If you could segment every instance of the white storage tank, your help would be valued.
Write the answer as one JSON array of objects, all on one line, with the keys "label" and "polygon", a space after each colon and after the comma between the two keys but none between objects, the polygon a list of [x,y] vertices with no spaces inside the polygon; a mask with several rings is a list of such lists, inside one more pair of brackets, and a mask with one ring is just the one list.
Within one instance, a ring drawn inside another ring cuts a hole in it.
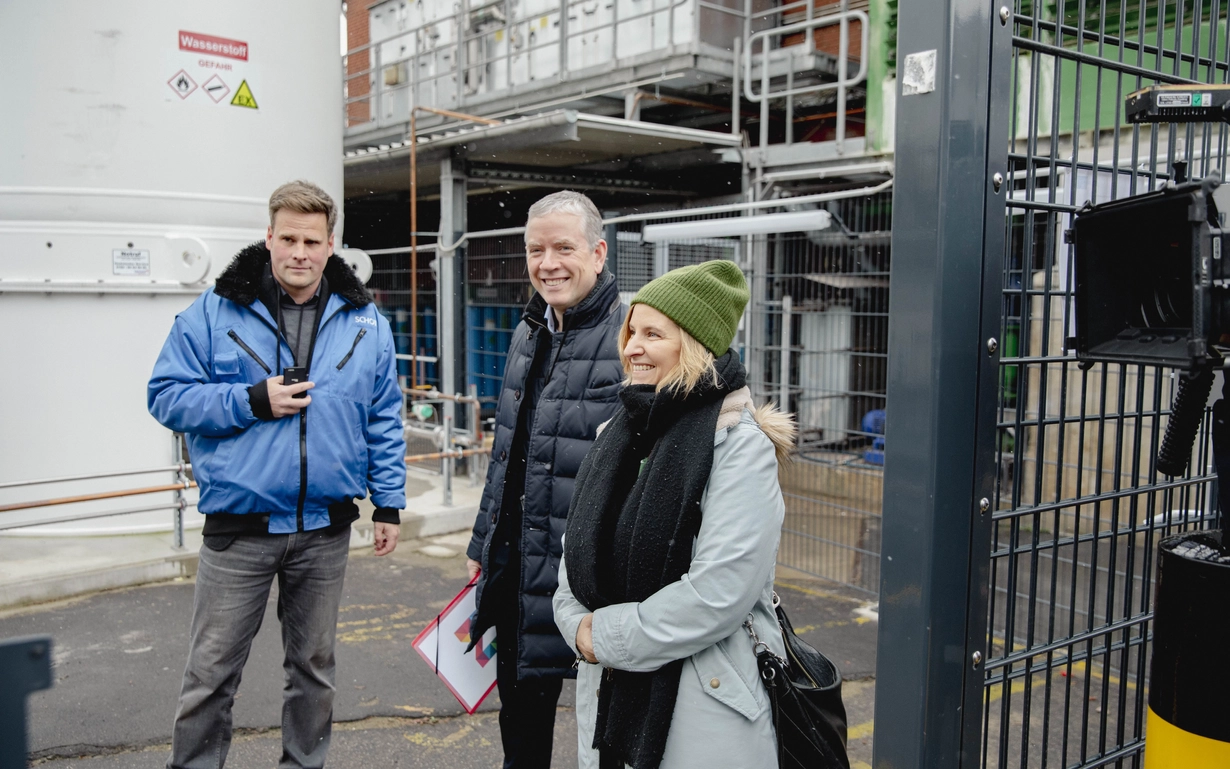
[{"label": "white storage tank", "polygon": [[[14,481],[135,470],[171,464],[173,437],[147,414],[145,397],[149,373],[176,313],[192,302],[244,245],[265,236],[268,196],[278,184],[300,177],[317,182],[340,202],[343,190],[339,5],[336,0],[221,0],[193,4],[137,0],[62,0],[56,3],[0,2],[0,56],[7,106],[0,128],[0,352],[5,371],[0,396],[0,504],[169,483],[169,473],[14,488]],[[170,511],[62,523],[0,534],[140,531],[170,528]],[[103,508],[117,510],[169,501],[163,494],[0,514],[0,521],[47,520]]]}]

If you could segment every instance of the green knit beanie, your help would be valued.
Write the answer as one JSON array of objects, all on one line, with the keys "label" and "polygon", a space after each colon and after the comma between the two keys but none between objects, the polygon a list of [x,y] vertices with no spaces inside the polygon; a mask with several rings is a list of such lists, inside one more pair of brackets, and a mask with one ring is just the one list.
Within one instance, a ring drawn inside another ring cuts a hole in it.
[{"label": "green knit beanie", "polygon": [[641,287],[630,304],[644,303],[662,312],[708,349],[716,356],[722,356],[729,348],[750,295],[743,273],[734,262],[727,260],[714,260],[673,270]]}]

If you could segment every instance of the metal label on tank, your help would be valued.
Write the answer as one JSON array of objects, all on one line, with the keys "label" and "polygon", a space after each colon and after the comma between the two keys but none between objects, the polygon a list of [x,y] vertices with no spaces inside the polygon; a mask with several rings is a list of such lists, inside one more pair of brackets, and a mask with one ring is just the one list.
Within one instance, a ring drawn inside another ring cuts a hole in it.
[{"label": "metal label on tank", "polygon": [[149,276],[151,272],[151,264],[150,251],[143,249],[112,249],[112,267],[113,275],[122,276]]}]

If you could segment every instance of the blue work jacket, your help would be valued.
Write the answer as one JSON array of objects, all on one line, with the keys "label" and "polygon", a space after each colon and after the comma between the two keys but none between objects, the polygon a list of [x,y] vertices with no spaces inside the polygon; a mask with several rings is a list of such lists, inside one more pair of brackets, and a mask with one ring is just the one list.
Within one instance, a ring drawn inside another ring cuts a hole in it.
[{"label": "blue work jacket", "polygon": [[248,388],[294,364],[292,353],[267,305],[256,296],[269,254],[262,243],[247,247],[212,287],[178,315],[156,363],[148,387],[148,408],[163,426],[186,434],[194,473],[201,490],[198,508],[201,513],[269,514],[269,533],[317,530],[330,524],[329,507],[371,494],[376,507],[399,509],[405,506],[405,447],[392,332],[349,267],[337,257],[331,257],[323,275],[331,288],[320,312],[309,375],[311,403],[297,415],[265,420],[254,414]]}]

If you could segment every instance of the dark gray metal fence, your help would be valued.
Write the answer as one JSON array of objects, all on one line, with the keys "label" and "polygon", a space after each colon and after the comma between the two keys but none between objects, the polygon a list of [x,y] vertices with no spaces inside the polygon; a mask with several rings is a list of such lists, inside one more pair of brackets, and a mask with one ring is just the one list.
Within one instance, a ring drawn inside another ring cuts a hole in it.
[{"label": "dark gray metal fence", "polygon": [[[1215,525],[1207,431],[1202,429],[1187,477],[1168,479],[1153,467],[1176,385],[1171,371],[1156,367],[1102,364],[1082,369],[1068,349],[1073,325],[1073,252],[1063,235],[1078,207],[1151,190],[1170,180],[1173,161],[1186,160],[1193,176],[1226,166],[1226,126],[1132,126],[1122,115],[1127,94],[1156,83],[1225,83],[1230,67],[1227,7],[1223,2],[1067,2],[942,0],[901,8],[899,50],[909,74],[912,56],[935,50],[934,90],[904,91],[900,97],[892,345],[884,574],[877,694],[877,765],[992,767],[1138,767],[1142,762],[1156,543],[1170,533]],[[906,197],[936,195],[943,204]]]},{"label": "dark gray metal fence", "polygon": [[996,434],[998,471],[992,500],[987,655],[983,695],[983,766],[1139,766],[1143,740],[1156,543],[1164,535],[1210,524],[1214,513],[1208,490],[1212,464],[1206,435],[1198,441],[1189,477],[1168,481],[1153,465],[1175,391],[1172,372],[1154,367],[1101,364],[1082,371],[1065,349],[1072,326],[1073,247],[1062,238],[1077,207],[1152,190],[1169,180],[1173,161],[1190,159],[1192,172],[1200,176],[1225,163],[1226,127],[1130,126],[1122,116],[1125,96],[1145,86],[1175,81],[1226,82],[1227,66],[1226,6],[1218,0],[1193,2],[1049,3],[1019,0],[1010,7],[1011,51],[991,65],[1010,68],[1012,103],[1005,120],[991,126],[992,141],[1008,141],[1006,236],[1002,255],[1000,357]]}]

